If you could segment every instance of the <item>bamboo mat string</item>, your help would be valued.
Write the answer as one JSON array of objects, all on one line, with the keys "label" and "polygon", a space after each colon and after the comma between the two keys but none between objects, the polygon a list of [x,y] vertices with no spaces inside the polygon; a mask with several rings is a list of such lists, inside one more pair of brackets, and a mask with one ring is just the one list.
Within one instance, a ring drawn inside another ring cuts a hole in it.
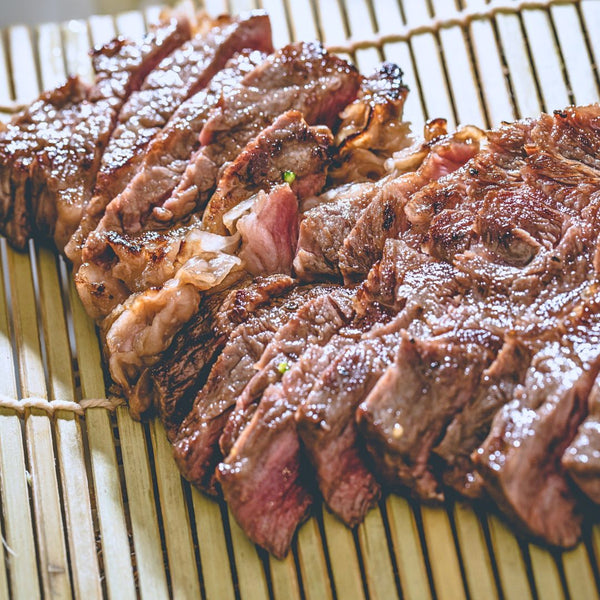
[{"label": "bamboo mat string", "polygon": [[117,410],[116,408],[125,404],[124,399],[116,396],[111,396],[107,398],[88,399],[84,399],[80,402],[59,399],[51,401],[41,397],[27,397],[19,400],[0,394],[0,408],[5,408],[12,409],[22,417],[28,409],[38,409],[46,412],[49,416],[53,416],[56,411],[65,411],[72,412],[80,416],[84,416],[87,409],[94,408],[105,408],[111,411]]}]

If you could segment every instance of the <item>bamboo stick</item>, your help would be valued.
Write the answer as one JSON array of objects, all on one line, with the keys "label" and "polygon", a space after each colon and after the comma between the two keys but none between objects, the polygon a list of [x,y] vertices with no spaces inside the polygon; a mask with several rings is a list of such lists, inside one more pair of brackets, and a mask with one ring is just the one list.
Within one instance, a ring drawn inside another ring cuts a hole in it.
[{"label": "bamboo stick", "polygon": [[424,599],[433,597],[425,565],[425,550],[421,544],[418,528],[413,510],[406,499],[395,495],[390,495],[386,502],[391,535],[395,551],[396,560],[398,567],[403,596],[406,599]]},{"label": "bamboo stick", "polygon": [[[455,125],[455,117],[438,46],[434,35],[430,33],[423,33],[411,37],[410,46],[413,53],[423,95],[425,110],[425,115],[427,119],[442,117],[447,119],[449,128],[452,129]],[[408,26],[414,26],[429,19],[426,4],[419,2],[412,2],[408,0],[401,0]]]},{"label": "bamboo stick", "polygon": [[[110,599],[128,599],[136,596],[133,568],[115,446],[110,416],[105,408],[92,408],[87,410],[85,420],[99,529],[106,589]],[[82,399],[104,398],[106,394],[97,337],[94,326],[85,313],[72,280],[69,289],[81,383]],[[88,81],[92,79],[91,65],[87,54],[90,43],[86,22],[70,21],[63,30],[68,71],[79,75]],[[89,20],[93,45],[99,45],[108,41],[114,36],[114,25],[109,17],[97,17]]]},{"label": "bamboo stick", "polygon": [[192,489],[192,498],[204,584],[207,598],[221,598],[225,600],[235,598],[233,583],[233,577],[228,554],[223,521],[219,505],[213,500],[208,498],[195,489]]},{"label": "bamboo stick", "polygon": [[[59,410],[54,424],[63,494],[63,501],[69,545],[69,561],[71,565],[75,597],[81,598],[100,598],[102,594],[99,567],[97,559],[88,480],[86,471],[82,435],[79,420],[73,412]],[[36,254],[39,277],[41,314],[46,344],[47,365],[49,373],[49,394],[51,400],[75,400],[75,396],[70,349],[64,314],[61,291],[55,254],[46,248],[36,248]],[[49,24],[39,27],[37,50],[40,59],[40,70],[43,89],[50,89],[65,80],[65,74],[59,25]]]},{"label": "bamboo stick", "polygon": [[150,423],[150,428],[156,473],[165,538],[165,543],[167,552],[173,599],[196,598],[200,596],[200,589],[198,575],[199,565],[196,565],[190,519],[185,502],[180,475],[172,457],[172,453],[163,428],[157,419]]},{"label": "bamboo stick", "polygon": [[261,600],[269,597],[266,575],[256,547],[249,539],[237,523],[230,510],[228,510],[229,523],[231,534],[240,594],[243,600]]},{"label": "bamboo stick", "polygon": [[[0,582],[0,594],[5,598],[9,598],[8,583],[14,598],[26,600],[40,597],[37,561],[32,518],[29,501],[28,472],[26,466],[20,419],[13,410],[2,408],[0,413],[0,498],[2,502],[3,528],[0,544],[2,555]],[[18,397],[14,369],[15,360],[11,344],[4,279],[0,279],[0,378],[2,394],[11,399],[17,401]],[[7,248],[3,243],[3,255]],[[5,566],[8,570],[8,581]]]}]

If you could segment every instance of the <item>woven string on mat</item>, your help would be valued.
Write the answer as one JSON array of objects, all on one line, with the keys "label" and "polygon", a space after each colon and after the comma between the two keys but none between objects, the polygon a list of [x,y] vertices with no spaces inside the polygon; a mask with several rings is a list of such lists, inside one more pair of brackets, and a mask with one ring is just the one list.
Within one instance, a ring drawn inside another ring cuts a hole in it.
[{"label": "woven string on mat", "polygon": [[28,397],[18,400],[4,395],[0,395],[0,408],[5,408],[12,409],[22,417],[28,409],[38,409],[46,412],[49,416],[53,416],[56,411],[65,411],[72,412],[78,415],[83,416],[88,408],[105,408],[109,410],[114,411],[117,407],[125,404],[124,398],[116,396],[110,396],[106,398],[90,399],[84,399],[78,402],[67,400],[56,400],[50,401],[44,398],[38,397]]}]

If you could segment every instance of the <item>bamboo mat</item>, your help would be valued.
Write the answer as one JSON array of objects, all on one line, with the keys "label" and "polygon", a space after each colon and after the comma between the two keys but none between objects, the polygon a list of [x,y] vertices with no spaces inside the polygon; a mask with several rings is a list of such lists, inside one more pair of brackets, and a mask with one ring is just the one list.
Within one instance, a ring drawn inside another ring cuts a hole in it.
[{"label": "bamboo mat", "polygon": [[[587,524],[584,543],[562,555],[518,540],[497,516],[458,502],[436,509],[396,496],[386,497],[359,528],[350,531],[323,509],[302,527],[287,559],[277,562],[250,543],[222,505],[206,498],[180,479],[160,423],[142,425],[131,420],[125,407],[80,409],[77,403],[106,397],[97,337],[77,298],[67,265],[50,250],[31,244],[27,254],[16,253],[1,239],[0,320],[0,599],[71,598],[134,598],[297,599],[424,598],[591,599],[599,597],[600,524]],[[402,66],[411,90],[404,112],[417,131],[428,117],[445,116],[451,127],[460,122],[488,126],[576,103],[583,104],[599,100],[600,0],[490,4],[484,1],[422,0],[206,0],[206,8],[213,14],[262,6],[270,12],[277,46],[295,39],[319,38],[352,58],[365,73],[386,57]],[[0,46],[0,106],[27,103],[72,72],[90,78],[89,47],[113,38],[116,32],[140,37],[159,9],[41,26],[33,30],[16,26],[4,32]]]}]

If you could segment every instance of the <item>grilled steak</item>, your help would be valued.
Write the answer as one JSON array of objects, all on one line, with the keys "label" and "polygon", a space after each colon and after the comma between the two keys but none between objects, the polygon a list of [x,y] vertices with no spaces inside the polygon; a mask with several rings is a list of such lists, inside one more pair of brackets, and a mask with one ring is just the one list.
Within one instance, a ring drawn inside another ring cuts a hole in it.
[{"label": "grilled steak", "polygon": [[[246,144],[283,112],[294,109],[300,111],[309,124],[322,124],[330,126],[335,122],[338,112],[355,97],[359,83],[358,72],[346,62],[329,54],[318,44],[297,43],[287,46],[276,52],[259,67],[247,75],[239,86],[224,100],[203,129],[200,138],[202,146],[193,158],[179,185],[164,203],[154,209],[154,218],[161,223],[167,218],[177,220],[205,205],[214,187],[220,166],[236,157]],[[208,217],[204,224],[211,231],[222,232],[221,224]]]},{"label": "grilled steak", "polygon": [[[247,270],[256,275],[291,271],[291,263],[297,240],[297,197],[318,193],[325,182],[331,134],[323,127],[309,127],[298,111],[288,111],[258,135],[224,171],[216,191],[207,209],[222,219],[224,212],[235,207],[258,191],[277,185],[287,167],[294,167],[296,177],[290,188],[287,184],[267,194],[259,193],[249,214],[238,220],[237,225],[242,237],[241,257],[245,259]],[[197,255],[213,234],[200,232],[200,223],[196,221],[189,225],[159,232],[145,230],[139,235],[120,233],[118,229],[97,230],[91,235],[84,251],[84,256],[90,262],[84,263],[77,274],[78,289],[90,316],[104,316],[132,292],[142,291],[151,285],[160,286],[190,259]],[[130,198],[124,196],[122,204],[118,198],[108,207],[103,223],[116,205],[131,207]],[[105,293],[98,292],[98,284],[104,286]]]},{"label": "grilled steak", "polygon": [[600,504],[600,387],[600,381],[597,377],[591,392],[588,397],[588,416],[580,426],[574,439],[564,453],[562,459],[562,464],[578,487],[595,503]]},{"label": "grilled steak", "polygon": [[484,493],[482,477],[474,470],[471,453],[482,444],[489,430],[491,421],[498,409],[510,401],[518,384],[523,382],[528,367],[531,361],[530,351],[522,341],[509,338],[505,342],[495,359],[483,372],[476,392],[472,394],[467,404],[454,418],[448,426],[442,439],[432,451],[444,461],[443,483],[465,496],[473,498],[481,497]]},{"label": "grilled steak", "polygon": [[311,298],[323,293],[322,289],[303,286],[286,290],[280,295],[275,295],[232,331],[223,350],[214,363],[203,386],[198,390],[191,410],[178,429],[173,444],[174,456],[184,477],[205,491],[214,493],[214,475],[215,469],[222,456],[217,443],[237,399],[255,372],[254,365],[276,333],[295,313],[299,305]]},{"label": "grilled steak", "polygon": [[79,227],[65,248],[65,252],[76,267],[80,266],[83,246],[88,236],[97,226],[107,207],[106,202],[110,202],[111,210],[117,215],[121,213],[120,206],[126,206],[133,216],[135,207],[157,204],[161,198],[168,196],[177,184],[183,173],[192,154],[199,145],[199,133],[206,122],[211,111],[216,105],[222,94],[226,94],[235,85],[249,72],[266,58],[266,54],[256,51],[245,51],[236,55],[209,81],[207,85],[182,104],[175,112],[163,129],[150,140],[135,176],[122,192],[114,198],[105,193],[94,196],[87,205]]},{"label": "grilled steak", "polygon": [[339,184],[369,180],[378,180],[386,174],[385,161],[395,153],[408,146],[411,141],[409,124],[401,121],[404,103],[409,90],[402,82],[403,73],[400,68],[392,63],[386,62],[376,69],[374,73],[362,80],[357,99],[346,107],[340,115],[341,122],[337,132],[335,142],[339,149],[330,177],[332,182]]},{"label": "grilled steak", "polygon": [[[75,77],[41,97],[0,132],[0,228],[21,248],[32,233],[53,237],[60,247],[79,224],[66,251],[78,268],[75,282],[88,311],[98,319],[110,375],[126,396],[136,419],[159,413],[183,475],[210,494],[222,491],[235,518],[254,541],[282,558],[315,497],[315,480],[330,509],[348,525],[358,524],[380,496],[381,484],[408,489],[418,498],[442,500],[447,485],[466,497],[491,497],[514,523],[536,538],[562,548],[578,542],[585,510],[600,499],[600,156],[600,106],[576,107],[484,131],[468,127],[448,136],[443,119],[427,123],[424,142],[412,142],[401,114],[406,92],[399,67],[387,63],[367,78],[317,44],[294,43],[271,54],[270,25],[263,12],[237,18],[202,19],[193,27],[185,17],[163,23],[140,44],[117,39],[93,53],[96,81],[89,87]],[[336,284],[302,285],[288,275],[293,269],[302,278],[362,282],[357,288]]]},{"label": "grilled steak", "polygon": [[351,319],[353,313],[352,308],[353,291],[344,288],[322,285],[317,288],[322,292],[320,296],[303,304],[286,324],[280,328],[255,365],[256,372],[237,399],[235,407],[227,423],[219,442],[223,455],[227,457],[241,432],[250,420],[264,391],[270,384],[280,380],[282,375],[301,355],[309,344],[323,345],[345,324]]},{"label": "grilled steak", "polygon": [[3,230],[16,247],[22,248],[31,234],[54,236],[58,248],[62,250],[78,223],[84,206],[88,201],[103,150],[115,125],[120,108],[130,94],[140,87],[147,74],[170,52],[190,37],[190,26],[187,19],[179,18],[156,28],[139,44],[123,39],[116,39],[94,51],[92,58],[96,76],[93,86],[88,89],[75,78],[53,92],[45,93],[22,115],[16,118],[0,136],[2,170],[0,187],[4,212],[1,216]]},{"label": "grilled steak", "polygon": [[221,350],[235,327],[243,322],[261,306],[284,293],[294,285],[293,280],[286,276],[275,276],[243,281],[231,290],[205,296],[202,308],[174,338],[171,344],[158,363],[148,370],[142,379],[146,381],[141,391],[153,399],[159,414],[169,433],[173,431],[190,411],[193,399],[193,395],[208,374],[204,368],[211,363],[213,356]]},{"label": "grilled steak", "polygon": [[[267,386],[249,421],[237,438],[224,462],[219,465],[217,474],[223,494],[235,517],[252,539],[265,547],[277,556],[284,556],[288,551],[294,532],[306,516],[312,501],[312,486],[307,476],[307,465],[300,449],[300,441],[295,422],[295,414],[301,401],[310,391],[320,374],[342,349],[357,341],[361,330],[343,326],[329,340],[327,335],[309,344],[298,360],[283,375],[281,379]],[[319,298],[303,306],[298,313],[307,313],[324,302]],[[269,511],[257,510],[259,506],[269,507]]]},{"label": "grilled steak", "polygon": [[[414,195],[405,209],[412,228],[408,241],[423,240],[429,253],[454,264],[458,295],[436,303],[408,325],[410,331],[419,331],[419,335],[404,336],[404,357],[401,346],[396,362],[361,408],[360,417],[372,454],[402,481],[418,487],[424,479],[410,480],[415,473],[427,473],[421,454],[424,441],[409,440],[415,427],[401,402],[409,380],[418,372],[419,388],[431,389],[438,380],[429,352],[435,351],[440,328],[451,328],[443,339],[479,329],[501,338],[509,360],[502,373],[502,352],[497,358],[500,378],[495,382],[488,377],[495,369],[490,360],[468,361],[468,381],[453,398],[459,398],[470,387],[471,396],[454,406],[465,411],[463,419],[456,413],[454,423],[480,422],[481,430],[472,427],[454,448],[448,437],[441,453],[453,469],[456,459],[467,462],[468,444],[481,441],[495,412],[494,428],[480,450],[473,455],[485,487],[511,517],[537,536],[559,546],[572,545],[579,536],[580,515],[560,465],[560,457],[585,414],[585,399],[598,368],[595,346],[595,305],[586,291],[595,277],[593,262],[598,232],[597,219],[598,182],[593,164],[580,164],[572,155],[558,154],[556,139],[568,149],[567,136],[588,139],[595,137],[594,116],[587,113],[591,126],[575,135],[570,123],[583,117],[567,111],[532,122],[510,126],[490,135],[491,146],[468,163],[467,167]],[[395,295],[382,280],[365,286],[372,292],[382,290],[384,303]],[[465,350],[441,352],[446,357],[445,368],[466,356]],[[512,369],[510,353],[523,351],[524,363]],[[438,400],[432,419],[444,415],[445,402]],[[394,448],[412,449],[400,459]],[[451,384],[440,387],[444,396],[452,391]],[[380,270],[393,284],[392,270]],[[505,390],[494,396],[496,382]],[[402,391],[394,388],[395,380],[402,381]],[[522,143],[528,143],[528,156],[523,152]],[[531,355],[530,368],[522,377]],[[422,407],[423,399],[411,405]],[[398,441],[390,436],[398,430]],[[463,475],[471,470],[463,464]]]},{"label": "grilled steak", "polygon": [[[257,50],[268,53],[272,51],[270,23],[266,13],[258,12],[231,20],[225,16],[205,34],[199,34],[162,61],[148,77],[139,91],[131,96],[120,112],[118,125],[113,134],[103,157],[94,192],[93,213],[101,215],[108,203],[124,189],[131,179],[144,156],[144,150],[148,143],[164,126],[184,100],[205,86],[235,53],[245,49]],[[98,224],[97,230],[135,231],[139,224],[135,218],[138,207],[129,203],[119,203],[114,208],[108,209]],[[96,254],[94,235],[84,250],[84,260],[88,260]]]}]

